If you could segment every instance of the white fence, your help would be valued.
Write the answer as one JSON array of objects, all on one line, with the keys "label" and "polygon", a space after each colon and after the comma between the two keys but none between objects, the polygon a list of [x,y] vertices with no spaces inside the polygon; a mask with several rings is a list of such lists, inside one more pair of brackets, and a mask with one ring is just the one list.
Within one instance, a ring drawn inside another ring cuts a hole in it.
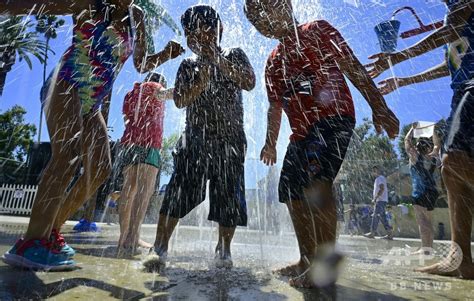
[{"label": "white fence", "polygon": [[31,212],[33,204],[37,191],[37,185],[22,185],[8,184],[4,184],[0,186],[0,213],[14,214],[23,215],[29,215]]}]

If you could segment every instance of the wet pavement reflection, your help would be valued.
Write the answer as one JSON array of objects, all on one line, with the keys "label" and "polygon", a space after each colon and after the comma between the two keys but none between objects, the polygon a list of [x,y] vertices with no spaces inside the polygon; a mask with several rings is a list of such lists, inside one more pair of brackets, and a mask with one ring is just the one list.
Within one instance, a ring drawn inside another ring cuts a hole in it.
[{"label": "wet pavement reflection", "polygon": [[[146,254],[146,250],[131,259],[117,259],[115,246],[118,236],[118,225],[103,225],[100,233],[74,233],[70,224],[65,229],[65,238],[77,250],[76,261],[80,264],[76,270],[67,272],[37,272],[13,269],[0,262],[0,300],[33,299],[76,300],[112,300],[116,299],[135,300],[409,300],[413,299],[430,300],[474,300],[474,281],[470,281],[422,274],[413,271],[420,261],[386,260],[397,250],[403,250],[410,246],[415,247],[420,243],[415,240],[369,240],[358,237],[340,236],[338,250],[346,255],[340,278],[335,286],[321,290],[293,289],[287,283],[289,279],[271,274],[273,269],[294,261],[298,256],[296,241],[291,233],[271,235],[244,229],[237,231],[233,248],[234,268],[230,270],[216,269],[213,265],[213,250],[216,240],[216,229],[207,227],[181,227],[174,233],[167,270],[160,274],[149,274],[142,271],[140,261]],[[0,250],[3,254],[21,233],[26,230],[26,223],[17,218],[13,224],[8,217],[0,216]],[[155,226],[144,225],[141,238],[152,243],[155,231]],[[440,247],[444,244],[437,242]]]}]

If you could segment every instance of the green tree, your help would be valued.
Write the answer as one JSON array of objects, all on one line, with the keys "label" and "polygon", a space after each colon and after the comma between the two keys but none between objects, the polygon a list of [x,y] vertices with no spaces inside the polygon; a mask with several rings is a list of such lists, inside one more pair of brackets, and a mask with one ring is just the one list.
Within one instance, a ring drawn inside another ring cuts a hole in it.
[{"label": "green tree", "polygon": [[162,175],[171,175],[173,171],[174,167],[173,158],[172,153],[180,136],[176,133],[163,139],[161,151],[160,156],[161,154],[161,167],[159,171],[157,178],[156,187],[160,187],[160,180]]},{"label": "green tree", "polygon": [[[49,49],[50,39],[57,39],[57,30],[66,23],[63,19],[58,19],[58,17],[54,15],[42,15],[37,18],[36,31],[44,36],[46,49]],[[45,51],[43,58],[43,87],[46,82],[46,77],[48,58],[48,51]],[[40,109],[40,114],[38,136],[38,141],[39,143],[41,138],[42,124],[42,115],[43,111]]]},{"label": "green tree", "polygon": [[161,152],[161,160],[162,160],[160,172],[164,175],[171,175],[174,167],[172,153],[177,143],[180,136],[178,136],[180,135],[175,133],[170,136],[163,139],[162,147]]},{"label": "green tree", "polygon": [[24,162],[33,138],[36,132],[36,126],[25,122],[24,117],[26,110],[20,106],[16,105],[2,114],[0,114],[0,157],[13,160]]},{"label": "green tree", "polygon": [[155,52],[155,47],[153,39],[153,32],[157,31],[163,24],[167,25],[175,34],[181,36],[181,32],[178,26],[166,10],[160,5],[151,0],[136,0],[135,4],[139,6],[144,12],[146,14],[145,23],[147,46],[147,52],[151,54]]},{"label": "green tree", "polygon": [[345,160],[341,168],[338,178],[344,185],[344,190],[343,194],[346,202],[367,203],[371,201],[372,195],[374,177],[372,171],[372,166],[380,166],[387,177],[397,169],[399,162],[394,146],[388,137],[376,135],[371,121],[364,119],[363,123],[355,128],[353,136],[345,157]]},{"label": "green tree", "polygon": [[7,74],[12,68],[18,55],[19,61],[25,61],[31,70],[32,68],[32,62],[30,56],[34,56],[42,63],[44,62],[44,58],[48,49],[45,42],[38,38],[38,32],[28,31],[33,25],[30,20],[25,20],[21,17],[14,16],[0,23],[0,95],[2,95]]}]

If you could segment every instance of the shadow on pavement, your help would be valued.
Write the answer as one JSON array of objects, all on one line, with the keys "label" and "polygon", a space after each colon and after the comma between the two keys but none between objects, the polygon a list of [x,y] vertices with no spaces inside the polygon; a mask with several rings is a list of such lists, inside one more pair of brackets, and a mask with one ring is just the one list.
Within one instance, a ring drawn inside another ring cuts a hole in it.
[{"label": "shadow on pavement", "polygon": [[35,272],[26,270],[13,269],[9,267],[0,267],[0,274],[2,281],[0,284],[0,300],[16,300],[20,299],[35,300],[45,299],[59,295],[67,291],[80,286],[91,287],[104,291],[109,292],[111,297],[118,299],[137,300],[146,296],[143,292],[116,286],[105,282],[81,277],[77,278],[71,278],[46,284],[42,280],[38,278]]},{"label": "shadow on pavement", "polygon": [[97,257],[102,258],[106,258],[117,259],[117,255],[118,249],[116,246],[112,246],[93,248],[86,248],[76,247],[75,245],[74,249],[77,253],[89,256]]},{"label": "shadow on pavement", "polygon": [[324,300],[332,301],[339,300],[375,300],[380,301],[403,300],[409,300],[398,296],[370,291],[360,290],[336,284],[336,285],[327,288],[319,289],[298,289],[303,295],[305,301]]}]

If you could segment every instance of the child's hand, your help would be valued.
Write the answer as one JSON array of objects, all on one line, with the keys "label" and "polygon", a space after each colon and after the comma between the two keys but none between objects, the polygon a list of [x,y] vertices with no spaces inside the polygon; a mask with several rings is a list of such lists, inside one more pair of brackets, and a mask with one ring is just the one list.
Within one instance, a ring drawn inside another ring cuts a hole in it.
[{"label": "child's hand", "polygon": [[264,164],[268,166],[271,166],[275,164],[277,159],[277,153],[276,148],[275,146],[271,146],[267,144],[262,148],[262,149],[260,157],[261,161],[263,161]]},{"label": "child's hand", "polygon": [[436,144],[433,148],[432,152],[428,154],[428,157],[437,158],[439,157],[440,146],[436,146]]},{"label": "child's hand", "polygon": [[375,127],[377,134],[382,134],[384,129],[387,133],[390,139],[395,139],[399,132],[400,123],[398,119],[390,109],[386,108],[379,111],[373,111],[373,123]]},{"label": "child's hand", "polygon": [[391,77],[379,82],[378,85],[379,91],[380,91],[382,95],[386,95],[394,91],[400,87],[401,83],[401,79],[397,77]]},{"label": "child's hand", "polygon": [[165,53],[169,53],[170,58],[173,59],[179,56],[185,52],[185,49],[177,42],[172,40],[168,42],[164,49]]},{"label": "child's hand", "polygon": [[[365,67],[367,70],[369,75],[373,78],[375,78],[385,71],[390,68],[389,60],[393,59],[392,58],[392,54],[388,53],[379,53],[369,57],[369,59],[375,59],[377,60],[373,62],[365,65]],[[393,65],[396,62],[392,62]]]}]

